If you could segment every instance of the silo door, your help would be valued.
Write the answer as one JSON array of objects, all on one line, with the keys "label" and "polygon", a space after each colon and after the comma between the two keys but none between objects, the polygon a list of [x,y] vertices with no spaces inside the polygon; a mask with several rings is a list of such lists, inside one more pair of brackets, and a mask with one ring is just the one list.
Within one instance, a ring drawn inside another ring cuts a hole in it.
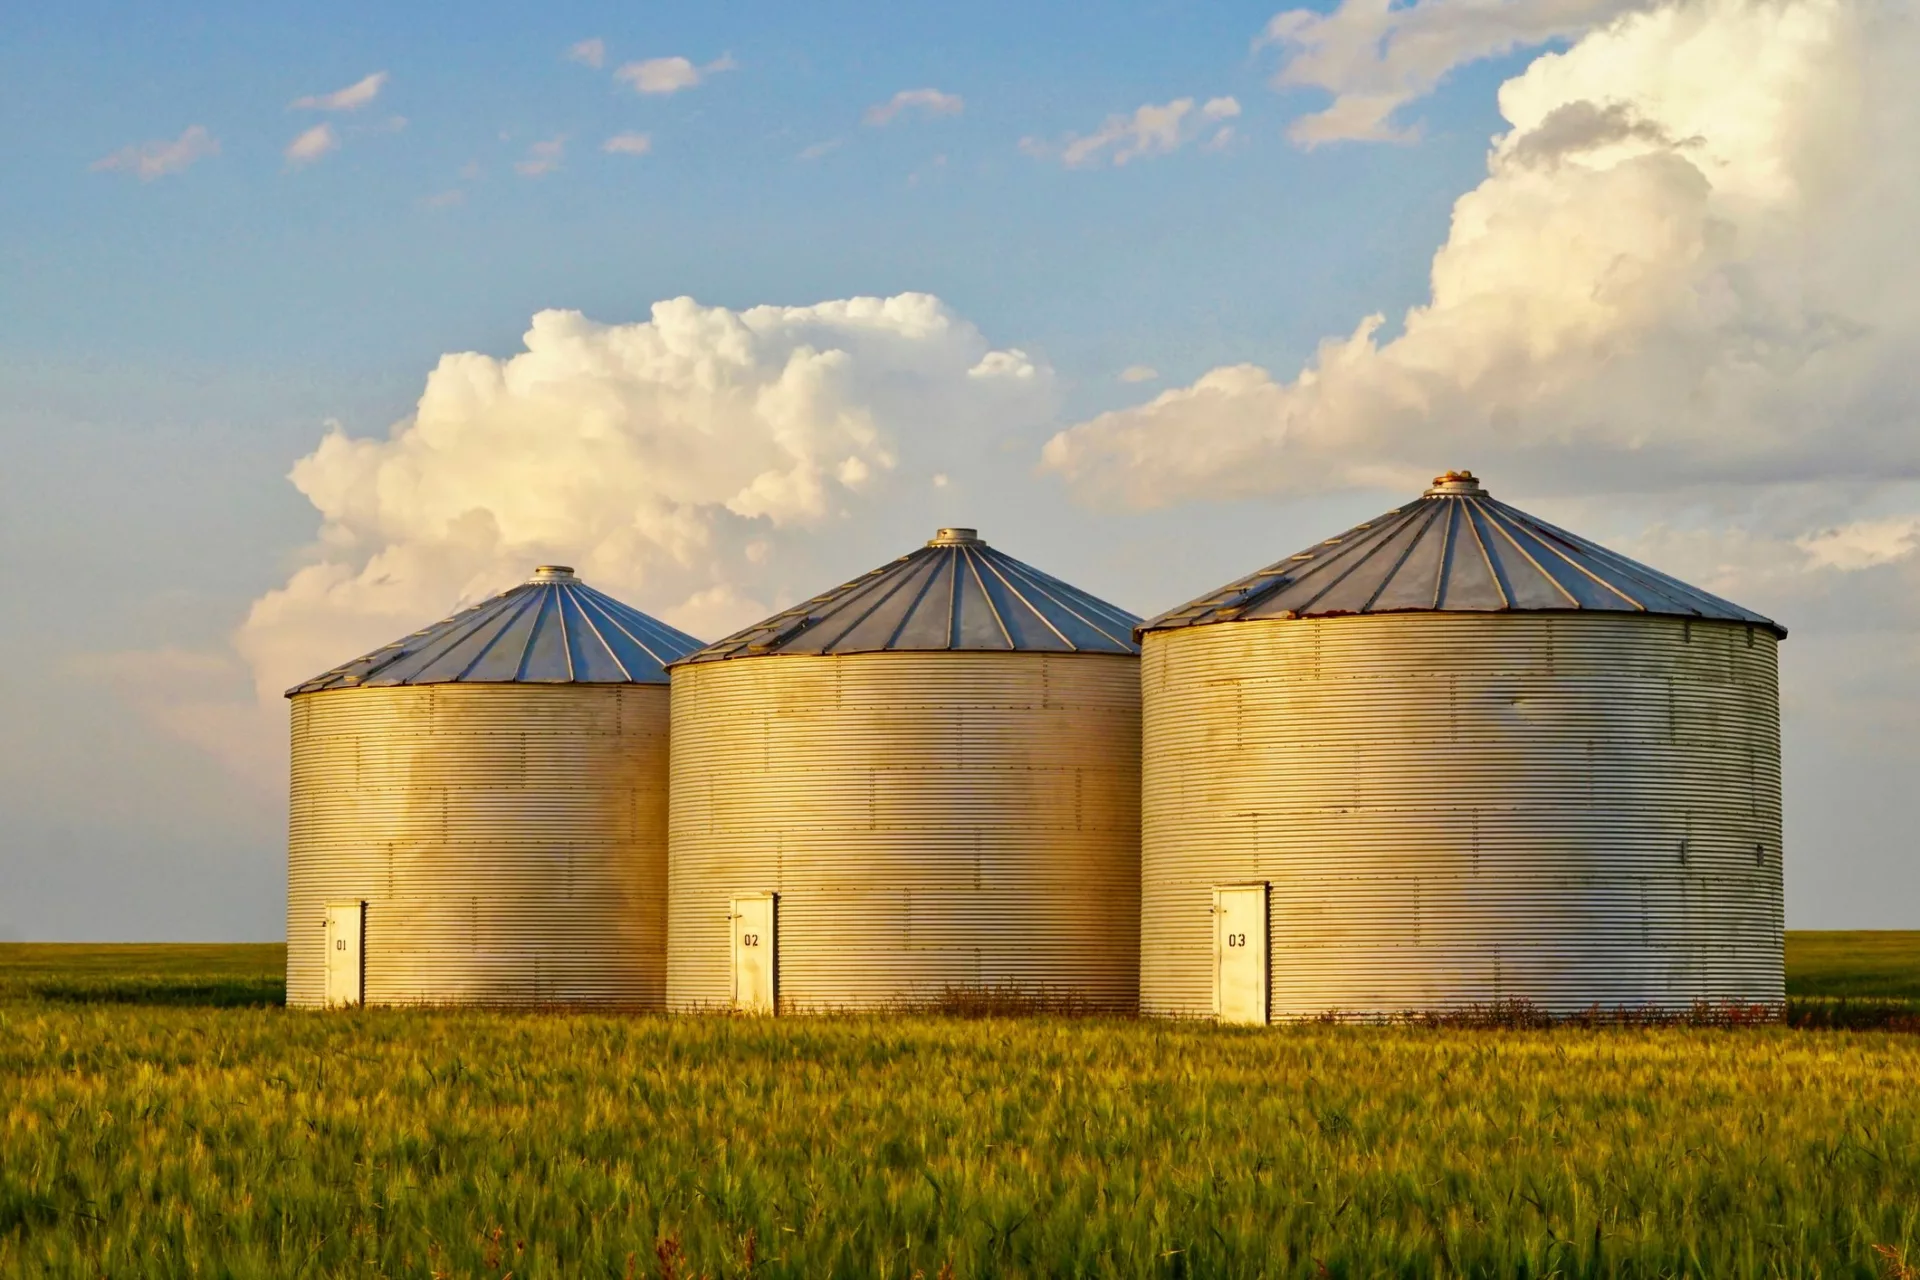
[{"label": "silo door", "polygon": [[733,898],[732,903],[732,970],[733,1008],[745,1012],[772,1014],[776,1009],[777,954],[775,935],[777,894],[767,893]]},{"label": "silo door", "polygon": [[361,1005],[364,997],[364,901],[327,904],[325,926],[325,1004],[330,1007]]},{"label": "silo door", "polygon": [[1215,957],[1214,1009],[1219,1022],[1265,1025],[1268,1021],[1268,888],[1265,884],[1217,887],[1214,891]]}]

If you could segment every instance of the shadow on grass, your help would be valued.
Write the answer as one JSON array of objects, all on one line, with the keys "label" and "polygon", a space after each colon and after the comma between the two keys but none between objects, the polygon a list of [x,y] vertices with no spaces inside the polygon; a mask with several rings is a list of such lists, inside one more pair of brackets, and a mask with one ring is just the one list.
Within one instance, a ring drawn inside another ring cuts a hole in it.
[{"label": "shadow on grass", "polygon": [[64,1004],[169,1007],[272,1007],[285,1005],[285,980],[275,977],[205,979],[135,978],[33,983],[26,988],[32,997],[47,1002]]},{"label": "shadow on grass", "polygon": [[1099,1002],[1079,991],[1015,984],[950,984],[923,997],[905,997],[885,1002],[878,1011],[889,1015],[946,1017],[967,1020],[1028,1017],[1109,1018],[1113,1017],[1136,1018],[1137,1010],[1130,1005],[1118,1007]]},{"label": "shadow on grass", "polygon": [[1789,997],[1786,1024],[1799,1030],[1883,1030],[1913,1033],[1920,1032],[1920,1000],[1842,996],[1829,998],[1807,997]]},{"label": "shadow on grass", "polygon": [[[1783,1026],[1796,1030],[1835,1030],[1920,1032],[1920,1002],[1898,999],[1843,997],[1789,997],[1784,1006],[1701,1002],[1687,1009],[1604,1008],[1600,1007],[1556,1015],[1524,1001],[1508,1001],[1441,1012],[1411,1012],[1394,1019],[1358,1019],[1434,1028],[1517,1030],[1690,1027],[1695,1028],[1727,1028]],[[1340,1022],[1342,1018],[1330,1015],[1313,1021]]]}]

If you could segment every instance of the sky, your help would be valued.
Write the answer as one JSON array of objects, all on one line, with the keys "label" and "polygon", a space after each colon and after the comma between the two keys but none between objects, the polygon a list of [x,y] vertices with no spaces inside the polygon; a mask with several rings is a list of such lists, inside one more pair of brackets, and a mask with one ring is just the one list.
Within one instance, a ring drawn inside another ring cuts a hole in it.
[{"label": "sky", "polygon": [[1919,213],[1920,36],[1908,8],[1856,0],[1330,0],[1307,10],[1238,3],[1081,6],[55,6],[9,15],[0,64],[0,576],[0,939],[268,939],[283,928],[287,685],[506,587],[546,560],[707,639],[904,553],[942,524],[976,525],[993,544],[1142,615],[1160,611],[1413,497],[1438,470],[1471,466],[1497,496],[1779,619],[1792,633],[1782,649],[1789,926],[1920,927],[1912,777],[1920,763],[1920,296],[1908,240]]}]

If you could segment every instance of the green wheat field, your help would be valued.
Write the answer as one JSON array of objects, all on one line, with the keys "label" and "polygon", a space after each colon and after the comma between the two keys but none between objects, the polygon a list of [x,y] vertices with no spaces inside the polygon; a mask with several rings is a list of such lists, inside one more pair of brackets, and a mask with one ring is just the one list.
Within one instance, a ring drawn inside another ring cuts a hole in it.
[{"label": "green wheat field", "polygon": [[0,1276],[278,1277],[1113,1276],[1920,1276],[1920,1034],[1857,1025],[1912,1027],[1920,1001],[1920,933],[1789,935],[1795,1027],[1490,1029],[1308,1026],[1249,1031],[1147,1021],[928,1017],[765,1020],[366,1010],[326,1015],[282,1009],[278,946],[0,946]]}]

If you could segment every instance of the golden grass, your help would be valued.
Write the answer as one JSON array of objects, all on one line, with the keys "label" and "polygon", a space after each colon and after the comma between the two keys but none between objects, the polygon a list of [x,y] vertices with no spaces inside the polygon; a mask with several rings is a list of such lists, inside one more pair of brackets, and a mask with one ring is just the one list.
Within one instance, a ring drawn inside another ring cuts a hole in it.
[{"label": "golden grass", "polygon": [[[0,1276],[584,1276],[1064,1275],[1349,1276],[1897,1276],[1920,1260],[1920,1036],[1760,1027],[1509,1030],[1311,1026],[1260,1031],[1120,1020],[898,1017],[766,1020],[399,1011],[307,1014],[244,998],[271,983],[263,958],[154,955],[32,968],[0,953]],[[195,1003],[165,993],[204,988],[236,997]]]}]

